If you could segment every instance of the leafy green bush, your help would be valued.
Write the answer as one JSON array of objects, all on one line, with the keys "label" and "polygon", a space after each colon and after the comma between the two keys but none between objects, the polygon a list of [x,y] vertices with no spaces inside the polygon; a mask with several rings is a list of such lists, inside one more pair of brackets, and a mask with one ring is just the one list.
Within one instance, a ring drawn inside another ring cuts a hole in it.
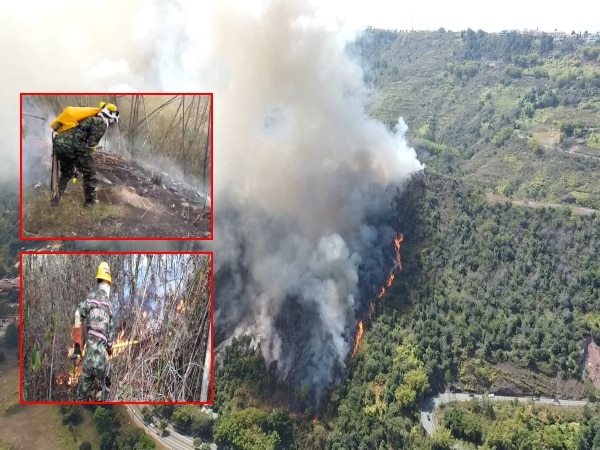
[{"label": "leafy green bush", "polygon": [[515,130],[511,127],[504,127],[496,133],[492,139],[491,143],[496,147],[500,147],[513,135],[514,131]]},{"label": "leafy green bush", "polygon": [[512,78],[521,78],[523,75],[523,70],[511,64],[506,67],[505,72],[506,75]]}]

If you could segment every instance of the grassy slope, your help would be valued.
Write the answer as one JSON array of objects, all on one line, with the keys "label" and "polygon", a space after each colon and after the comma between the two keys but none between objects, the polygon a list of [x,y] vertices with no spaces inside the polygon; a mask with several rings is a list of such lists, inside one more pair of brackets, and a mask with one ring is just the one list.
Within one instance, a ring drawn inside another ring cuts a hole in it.
[{"label": "grassy slope", "polygon": [[[491,193],[508,194],[520,199],[528,198],[556,202],[568,194],[583,196],[600,194],[600,160],[566,154],[558,144],[560,123],[579,122],[591,127],[599,127],[600,101],[595,93],[598,89],[591,80],[600,75],[600,63],[582,59],[581,52],[555,57],[539,57],[535,68],[547,72],[549,78],[528,76],[513,78],[506,76],[505,70],[510,61],[491,58],[477,61],[479,71],[473,76],[460,78],[451,72],[451,67],[466,64],[460,57],[465,49],[460,33],[400,33],[395,41],[376,44],[365,62],[372,67],[371,77],[377,76],[371,107],[372,115],[391,125],[402,115],[409,127],[409,139],[429,166],[436,170],[457,172],[463,181],[475,183]],[[560,77],[573,76],[569,89],[582,101],[576,106],[559,106],[535,109],[532,118],[523,115],[523,100],[535,89],[556,89]],[[494,145],[493,137],[505,126],[517,131],[501,145]],[[446,150],[436,155],[421,145],[424,137],[445,146]],[[584,149],[591,150],[596,139],[590,134],[579,142]],[[533,138],[542,144],[542,152],[536,154],[527,146]],[[534,68],[528,68],[524,74],[532,73]]]},{"label": "grassy slope", "polygon": [[0,403],[2,407],[0,414],[0,429],[2,429],[2,438],[0,438],[0,445],[10,449],[28,449],[53,450],[59,448],[67,450],[77,450],[80,443],[87,440],[92,443],[99,443],[99,438],[92,420],[92,415],[88,410],[83,411],[84,419],[82,423],[72,431],[62,424],[61,415],[58,406],[50,405],[37,405],[23,406],[19,405],[19,362],[13,352],[5,352],[7,360],[0,364]]},{"label": "grassy slope", "polygon": [[[94,449],[99,446],[100,439],[93,421],[93,412],[87,409],[82,409],[83,421],[76,427],[63,425],[59,406],[53,405],[36,405],[20,406],[19,401],[19,362],[14,352],[3,351],[8,358],[0,364],[0,427],[2,431],[0,439],[0,448],[9,450],[24,449],[55,450],[55,449],[78,450],[81,443],[88,440]],[[121,425],[120,429],[121,433],[139,429],[128,416],[125,408],[117,408],[116,413]],[[152,433],[147,433],[155,442],[158,450],[165,448]]]}]

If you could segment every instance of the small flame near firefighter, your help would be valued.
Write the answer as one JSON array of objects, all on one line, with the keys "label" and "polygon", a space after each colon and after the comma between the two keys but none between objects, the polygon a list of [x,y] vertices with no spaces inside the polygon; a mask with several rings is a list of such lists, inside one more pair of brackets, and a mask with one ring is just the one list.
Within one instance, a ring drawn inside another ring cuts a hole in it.
[{"label": "small flame near firefighter", "polygon": [[[56,385],[65,385],[71,386],[77,384],[82,373],[83,369],[81,358],[77,358],[72,368],[68,374],[59,374],[56,378]],[[112,358],[121,352],[126,348],[139,342],[135,340],[127,340],[125,337],[125,329],[123,329],[118,333],[117,337],[113,343],[113,354],[108,358]],[[68,357],[71,358],[74,352],[72,345],[68,350]],[[144,310],[143,319],[145,319],[148,313]]]},{"label": "small flame near firefighter", "polygon": [[[394,266],[391,270],[387,280],[385,282],[381,287],[379,292],[376,297],[376,299],[381,299],[385,293],[386,289],[390,288],[398,271],[402,270],[402,265],[400,253],[401,251],[401,245],[404,239],[403,234],[398,234],[394,239],[394,249],[395,251]],[[360,320],[358,324],[358,330],[356,335],[354,347],[352,353],[352,357],[354,357],[358,349],[364,330],[364,325],[363,320]],[[369,318],[371,317],[375,310],[374,302],[371,302],[369,309]]]}]

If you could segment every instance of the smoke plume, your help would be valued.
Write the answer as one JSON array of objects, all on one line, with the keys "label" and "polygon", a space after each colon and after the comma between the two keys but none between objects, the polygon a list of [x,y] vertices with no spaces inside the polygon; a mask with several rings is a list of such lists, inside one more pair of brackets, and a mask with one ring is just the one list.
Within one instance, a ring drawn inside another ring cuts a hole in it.
[{"label": "smoke plume", "polygon": [[[399,188],[422,167],[405,138],[406,126],[401,118],[392,132],[365,112],[367,93],[360,67],[347,56],[337,35],[316,24],[317,12],[302,0],[267,2],[261,9],[243,10],[240,3],[218,2],[210,9],[204,2],[109,2],[92,13],[93,25],[78,21],[87,7],[77,4],[77,19],[48,10],[34,42],[19,28],[33,19],[13,12],[6,33],[17,34],[18,52],[24,56],[13,74],[29,73],[29,79],[15,78],[10,86],[15,90],[91,90],[98,92],[117,89],[189,91],[214,92],[214,202],[215,224],[213,249],[216,270],[215,329],[218,343],[236,335],[249,334],[255,337],[268,363],[275,362],[282,378],[310,389],[317,401],[334,378],[335,367],[343,368],[354,339],[357,317],[377,292],[392,264],[394,228],[393,203]],[[96,16],[119,18],[119,29],[112,33],[102,29],[103,19]],[[66,27],[80,37],[75,49],[68,48]],[[19,141],[10,141],[2,140],[15,153]],[[61,48],[55,61],[47,49]],[[16,100],[12,98],[10,117],[16,116]],[[14,56],[15,49],[3,48]],[[3,128],[14,123],[8,119]]]}]

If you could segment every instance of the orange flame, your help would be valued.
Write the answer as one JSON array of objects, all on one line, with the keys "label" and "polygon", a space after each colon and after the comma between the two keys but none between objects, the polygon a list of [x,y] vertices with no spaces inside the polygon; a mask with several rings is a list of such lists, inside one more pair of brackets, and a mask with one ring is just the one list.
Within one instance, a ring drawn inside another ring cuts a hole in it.
[{"label": "orange flame", "polygon": [[391,287],[393,281],[395,277],[395,274],[392,272],[389,277],[386,283],[386,287],[388,288]]},{"label": "orange flame", "polygon": [[126,341],[125,336],[124,338],[125,333],[125,329],[124,329],[120,331],[116,340],[114,343],[121,343]]},{"label": "orange flame", "polygon": [[404,235],[400,234],[394,239],[395,253],[396,251],[395,256],[396,265],[398,270],[402,270],[402,264],[400,255],[401,245],[403,241],[403,236]]},{"label": "orange flame", "polygon": [[177,306],[176,310],[179,315],[185,311],[185,307],[183,299],[182,299]]},{"label": "orange flame", "polygon": [[358,331],[356,337],[354,348],[352,354],[353,357],[356,353],[358,349],[359,344],[364,332],[363,321],[361,320],[358,325]]},{"label": "orange flame", "polygon": [[69,387],[77,382],[78,382],[83,370],[83,366],[81,365],[77,365],[73,371],[69,374],[68,383]]},{"label": "orange flame", "polygon": [[64,373],[57,375],[55,381],[57,385],[62,385],[66,384],[70,386],[78,382],[83,370],[83,366],[81,364],[77,364],[68,374]]},{"label": "orange flame", "polygon": [[[388,278],[380,288],[380,290],[375,299],[381,299],[385,293],[387,288],[390,288],[395,278],[397,271],[402,270],[402,264],[400,255],[401,247],[403,240],[403,234],[399,233],[394,239],[395,260],[395,266],[391,270]],[[364,329],[362,319],[359,324],[352,356],[356,354]],[[369,318],[374,313],[375,307],[372,301],[369,307]]]}]

